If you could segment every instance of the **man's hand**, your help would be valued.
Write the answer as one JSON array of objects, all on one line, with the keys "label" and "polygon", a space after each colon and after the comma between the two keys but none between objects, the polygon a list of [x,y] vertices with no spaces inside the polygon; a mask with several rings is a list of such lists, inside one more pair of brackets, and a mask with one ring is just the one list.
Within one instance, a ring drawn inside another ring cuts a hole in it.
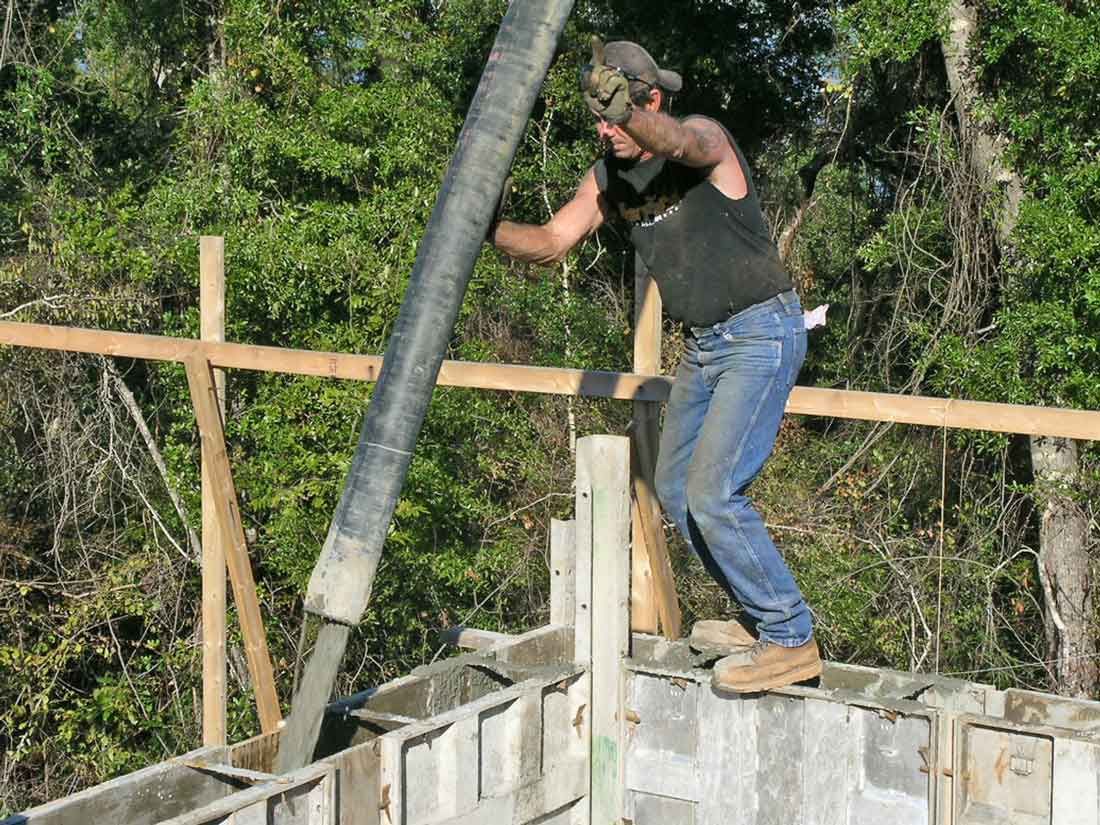
[{"label": "man's hand", "polygon": [[598,117],[614,125],[621,125],[630,119],[633,107],[629,94],[629,82],[620,70],[604,64],[604,45],[598,36],[592,35],[592,62],[582,70],[582,89],[585,101],[591,111]]}]

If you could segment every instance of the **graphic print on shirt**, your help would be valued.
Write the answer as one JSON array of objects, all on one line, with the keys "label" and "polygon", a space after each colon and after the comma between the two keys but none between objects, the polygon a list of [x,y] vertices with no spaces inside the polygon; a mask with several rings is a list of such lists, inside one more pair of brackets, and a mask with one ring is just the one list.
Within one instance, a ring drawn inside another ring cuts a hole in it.
[{"label": "graphic print on shirt", "polygon": [[[638,175],[641,192],[633,186],[616,187],[613,200],[621,218],[627,222],[645,227],[652,226],[677,212],[687,190],[700,182],[698,175],[691,175],[689,180],[685,180],[686,175],[680,174],[661,161],[649,164],[648,175]],[[624,175],[632,183],[636,182]]]}]

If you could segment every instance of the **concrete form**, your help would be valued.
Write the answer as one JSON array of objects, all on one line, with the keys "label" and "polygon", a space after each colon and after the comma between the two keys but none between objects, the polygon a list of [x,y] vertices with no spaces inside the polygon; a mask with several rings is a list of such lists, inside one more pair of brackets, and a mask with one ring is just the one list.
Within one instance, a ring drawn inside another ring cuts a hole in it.
[{"label": "concrete form", "polygon": [[881,823],[956,825],[1100,825],[1100,704],[920,674],[828,664],[819,685],[737,696],[713,692],[707,661],[682,643],[628,632],[628,446],[625,439],[593,436],[578,443],[577,518],[553,528],[551,624],[516,637],[459,629],[450,638],[474,650],[330,705],[313,764],[284,776],[272,774],[278,731],[227,747],[204,748],[13,817],[0,825],[87,825],[97,823],[197,825],[588,825],[877,825]]}]

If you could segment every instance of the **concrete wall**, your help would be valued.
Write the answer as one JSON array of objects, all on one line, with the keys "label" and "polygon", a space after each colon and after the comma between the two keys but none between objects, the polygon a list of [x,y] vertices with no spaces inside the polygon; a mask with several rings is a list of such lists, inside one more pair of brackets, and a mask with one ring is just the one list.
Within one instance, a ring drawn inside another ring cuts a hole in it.
[{"label": "concrete wall", "polygon": [[764,694],[734,696],[713,692],[707,671],[684,645],[635,637],[634,654],[625,664],[625,817],[635,825],[800,825],[875,825],[879,823],[959,825],[1099,825],[1100,813],[1100,704],[1023,691],[1004,691],[964,681],[841,665],[828,665],[818,688],[796,687]]}]

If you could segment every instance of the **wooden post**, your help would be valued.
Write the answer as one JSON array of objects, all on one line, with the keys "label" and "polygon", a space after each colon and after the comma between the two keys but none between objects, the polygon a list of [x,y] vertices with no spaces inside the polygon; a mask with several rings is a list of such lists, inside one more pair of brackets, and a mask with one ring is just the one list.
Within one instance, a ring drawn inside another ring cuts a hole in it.
[{"label": "wooden post", "polygon": [[[578,624],[575,635],[580,660],[590,662],[590,797],[591,825],[617,825],[621,822],[623,785],[623,722],[620,711],[622,700],[622,659],[629,654],[630,628],[629,558],[630,466],[628,439],[614,436],[587,436],[577,442],[577,596]],[[582,608],[586,607],[590,625],[584,629],[579,620]],[[584,591],[588,605],[581,602]]]},{"label": "wooden post", "polygon": [[[203,675],[202,726],[204,745],[227,745],[226,702],[226,565],[222,534],[215,510],[213,487],[209,472],[209,463],[204,456],[201,460],[202,524],[202,597]],[[225,341],[224,237],[202,236],[200,242],[200,336],[203,341]],[[224,420],[225,402],[225,373],[221,369],[213,371],[220,417]]]},{"label": "wooden post", "polygon": [[201,437],[204,465],[208,467],[212,490],[211,497],[222,532],[227,563],[244,639],[245,651],[256,699],[262,731],[266,733],[278,729],[282,718],[274,682],[273,672],[250,564],[217,403],[216,389],[209,361],[196,353],[186,359],[185,364],[189,386]]},{"label": "wooden post", "polygon": [[[659,403],[636,400],[633,405],[633,428],[631,434],[631,463],[633,508],[632,523],[633,545],[631,579],[631,627],[637,632],[656,633],[659,618],[665,636],[674,640],[681,636],[681,615],[662,525],[660,507],[653,490],[658,439]],[[634,369],[637,374],[658,375],[660,371],[661,339],[661,300],[656,285],[636,255]]]},{"label": "wooden post", "polygon": [[551,522],[550,539],[550,624],[572,626],[575,620],[576,604],[576,524],[574,520],[562,521],[554,518]]}]

